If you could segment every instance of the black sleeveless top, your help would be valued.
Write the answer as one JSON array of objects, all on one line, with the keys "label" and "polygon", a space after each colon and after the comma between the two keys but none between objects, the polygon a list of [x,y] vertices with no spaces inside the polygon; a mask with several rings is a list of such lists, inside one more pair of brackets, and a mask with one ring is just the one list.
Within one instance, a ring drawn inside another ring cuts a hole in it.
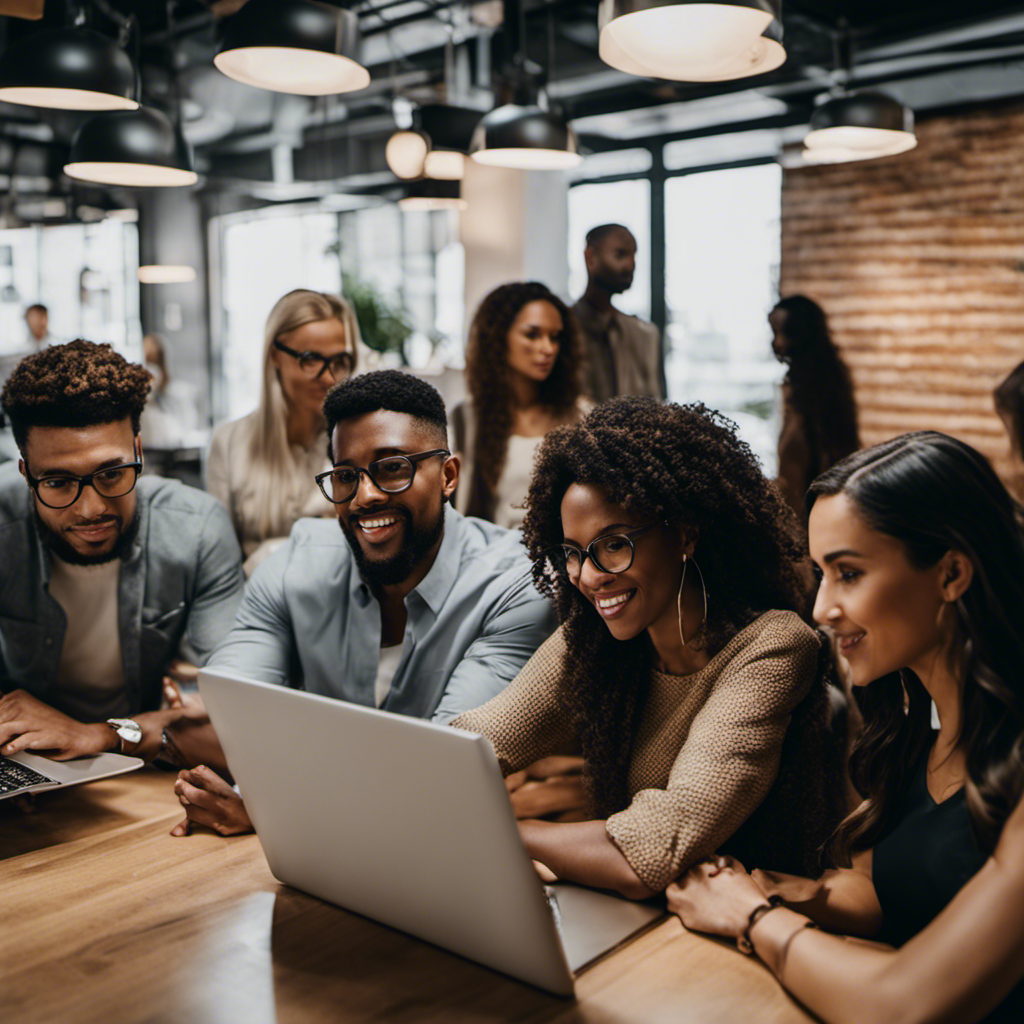
[{"label": "black sleeveless top", "polygon": [[[883,930],[877,939],[896,946],[901,945],[927,926],[945,907],[969,879],[981,868],[988,856],[979,845],[974,835],[967,807],[964,787],[937,805],[926,787],[929,744],[919,762],[914,766],[909,787],[899,808],[899,822],[874,848],[872,871],[873,882],[883,914]],[[1024,981],[1015,987],[1001,1005],[985,1020],[986,1024],[1024,1022],[1024,985]]]}]

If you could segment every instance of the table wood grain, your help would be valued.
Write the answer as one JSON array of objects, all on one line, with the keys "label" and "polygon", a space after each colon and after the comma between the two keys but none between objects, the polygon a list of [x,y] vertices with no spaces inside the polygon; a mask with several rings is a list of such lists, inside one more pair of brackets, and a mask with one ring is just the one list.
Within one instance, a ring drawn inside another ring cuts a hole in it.
[{"label": "table wood grain", "polygon": [[0,891],[4,922],[0,932],[0,1003],[3,1019],[28,1024],[301,1024],[335,1022],[578,1024],[805,1024],[810,1020],[762,966],[724,943],[687,933],[673,917],[598,963],[578,979],[576,1000],[558,999],[420,941],[281,885],[271,875],[255,835],[225,839],[208,833],[173,839],[167,832],[181,816],[168,774],[145,770],[38,798],[31,814],[0,803]]}]

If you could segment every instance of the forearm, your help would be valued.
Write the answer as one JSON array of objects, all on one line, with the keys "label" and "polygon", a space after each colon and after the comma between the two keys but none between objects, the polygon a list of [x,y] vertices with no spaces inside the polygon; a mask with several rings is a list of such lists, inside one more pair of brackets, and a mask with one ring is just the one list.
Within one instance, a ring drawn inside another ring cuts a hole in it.
[{"label": "forearm", "polygon": [[561,879],[599,888],[614,890],[631,899],[646,899],[656,894],[640,878],[607,833],[604,820],[573,823],[556,823],[533,820],[523,820],[518,823],[522,840],[531,857],[545,865]]},{"label": "forearm", "polygon": [[755,878],[766,892],[779,894],[790,908],[808,917],[821,927],[831,932],[868,938],[877,935],[882,925],[882,913],[871,878],[862,872],[851,869],[826,871],[817,881],[795,879],[770,873],[754,872]]}]

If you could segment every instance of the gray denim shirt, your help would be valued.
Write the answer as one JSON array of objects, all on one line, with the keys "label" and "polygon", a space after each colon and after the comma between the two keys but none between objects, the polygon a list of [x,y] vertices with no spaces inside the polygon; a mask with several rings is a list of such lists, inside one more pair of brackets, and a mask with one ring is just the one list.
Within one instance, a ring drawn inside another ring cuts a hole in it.
[{"label": "gray denim shirt", "polygon": [[[446,508],[444,534],[435,561],[423,581],[406,597],[407,621],[401,660],[382,709],[442,722],[482,704],[502,690],[555,628],[553,607],[533,588],[529,562],[518,533]],[[263,682],[286,685],[372,707],[381,647],[380,605],[360,576],[348,544],[336,521],[305,519],[294,524],[288,543],[268,558],[250,578],[235,628],[209,664]]]},{"label": "gray denim shirt", "polygon": [[[125,684],[131,714],[160,707],[163,674],[186,638],[192,654],[203,662],[227,635],[235,619],[244,586],[240,549],[227,513],[211,496],[173,480],[143,476],[136,486],[139,527],[135,542],[122,561],[118,595],[118,614]],[[0,691],[22,688],[41,700],[59,708],[56,675],[67,624],[64,609],[49,592],[50,557],[38,534],[32,493],[14,462],[0,466]]]}]

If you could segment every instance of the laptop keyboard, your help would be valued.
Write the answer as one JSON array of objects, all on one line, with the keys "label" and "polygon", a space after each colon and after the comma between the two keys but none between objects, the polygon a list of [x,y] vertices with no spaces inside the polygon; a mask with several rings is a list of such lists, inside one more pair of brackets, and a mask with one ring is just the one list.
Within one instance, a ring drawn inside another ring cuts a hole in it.
[{"label": "laptop keyboard", "polygon": [[55,781],[19,762],[0,756],[0,794],[5,795],[43,783],[51,783]]}]

